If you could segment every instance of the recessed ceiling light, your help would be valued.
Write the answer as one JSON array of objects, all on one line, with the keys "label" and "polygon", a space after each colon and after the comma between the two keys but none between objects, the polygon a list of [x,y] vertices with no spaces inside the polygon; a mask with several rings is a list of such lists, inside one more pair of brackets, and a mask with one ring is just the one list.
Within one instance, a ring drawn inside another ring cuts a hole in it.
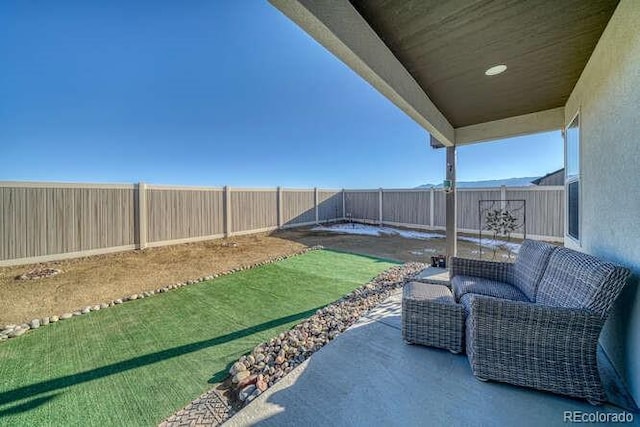
[{"label": "recessed ceiling light", "polygon": [[502,73],[507,69],[507,65],[502,64],[491,67],[485,71],[485,75],[490,76],[497,75]]}]

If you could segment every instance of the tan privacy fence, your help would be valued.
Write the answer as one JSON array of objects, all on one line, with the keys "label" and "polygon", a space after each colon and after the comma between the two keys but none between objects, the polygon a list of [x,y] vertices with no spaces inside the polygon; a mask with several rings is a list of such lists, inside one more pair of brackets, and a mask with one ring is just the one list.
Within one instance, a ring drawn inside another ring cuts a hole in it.
[{"label": "tan privacy fence", "polygon": [[[265,189],[185,187],[133,184],[81,184],[0,182],[0,265],[30,263],[217,238],[334,221],[349,218],[356,221],[418,228],[443,229],[445,224],[444,194],[437,190],[347,190],[271,188]],[[527,233],[535,238],[561,240],[563,235],[563,187],[533,187],[513,189],[505,188],[474,190],[458,189],[458,224],[462,231],[478,232],[477,201],[484,198],[514,198],[527,200]]]},{"label": "tan privacy fence", "polygon": [[[516,200],[524,200],[527,237],[541,240],[562,241],[564,234],[564,188],[560,186],[531,186],[533,187],[510,188],[505,187],[476,189],[457,189],[457,224],[459,232],[478,233],[480,226],[479,202],[491,200],[503,201]],[[366,190],[345,190],[345,217],[354,221],[378,224],[385,224],[413,228],[436,229],[444,229],[446,220],[445,209],[445,194],[439,189],[368,189]],[[514,233],[514,237],[522,237],[522,233]]]}]

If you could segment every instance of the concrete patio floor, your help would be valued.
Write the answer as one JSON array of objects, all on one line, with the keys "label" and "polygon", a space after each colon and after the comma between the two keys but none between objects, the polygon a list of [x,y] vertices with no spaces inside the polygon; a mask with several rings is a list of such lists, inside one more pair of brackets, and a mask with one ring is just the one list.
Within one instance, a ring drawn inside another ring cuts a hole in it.
[{"label": "concrete patio floor", "polygon": [[426,425],[471,426],[505,425],[536,426],[566,425],[564,413],[575,411],[587,413],[622,412],[620,408],[610,405],[595,407],[582,401],[494,382],[481,382],[473,378],[465,355],[452,355],[449,351],[404,344],[400,330],[400,293],[399,291],[356,324],[319,351],[229,420],[224,426],[296,426],[319,425],[344,426],[411,426]]}]

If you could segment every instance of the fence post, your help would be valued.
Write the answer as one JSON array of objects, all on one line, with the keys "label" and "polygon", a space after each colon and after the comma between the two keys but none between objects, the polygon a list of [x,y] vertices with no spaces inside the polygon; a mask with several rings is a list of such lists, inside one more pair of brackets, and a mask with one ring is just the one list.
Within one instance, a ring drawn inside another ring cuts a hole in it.
[{"label": "fence post", "polygon": [[224,186],[224,195],[223,199],[224,209],[224,234],[225,238],[231,237],[231,207],[230,190],[229,186]]},{"label": "fence post", "polygon": [[346,220],[346,201],[345,190],[343,187],[342,192],[342,219],[343,221]]},{"label": "fence post", "polygon": [[501,210],[505,210],[506,208],[506,186],[504,185],[503,184],[500,188],[501,194],[500,198],[501,202]]},{"label": "fence post", "polygon": [[319,224],[319,195],[318,188],[316,187],[314,187],[314,197],[315,217],[315,223],[318,224]]},{"label": "fence post", "polygon": [[137,249],[142,249],[146,248],[147,244],[147,236],[148,232],[147,215],[146,188],[146,184],[140,181],[137,186],[138,194],[138,207],[137,216],[138,216],[136,220],[138,225]]},{"label": "fence post", "polygon": [[379,219],[378,221],[380,226],[382,226],[383,222],[383,189],[381,188],[380,187],[378,192],[379,206]]},{"label": "fence post", "polygon": [[430,209],[430,214],[429,212],[430,218],[430,227],[433,229],[435,225],[435,190],[432,186],[430,189],[430,205],[429,203]]},{"label": "fence post", "polygon": [[277,225],[278,229],[281,229],[283,225],[283,217],[282,202],[283,198],[282,193],[282,187],[278,186],[277,189]]}]

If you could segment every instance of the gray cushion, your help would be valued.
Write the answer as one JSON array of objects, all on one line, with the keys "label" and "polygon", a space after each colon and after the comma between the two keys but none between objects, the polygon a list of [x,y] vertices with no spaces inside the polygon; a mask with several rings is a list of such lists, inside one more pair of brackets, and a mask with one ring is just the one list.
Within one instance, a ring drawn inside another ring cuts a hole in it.
[{"label": "gray cushion", "polygon": [[465,294],[477,294],[518,301],[529,301],[525,294],[515,287],[507,283],[493,280],[470,276],[458,275],[451,278],[451,285],[456,301],[460,301]]},{"label": "gray cushion", "polygon": [[582,308],[592,310],[605,317],[615,299],[622,289],[630,273],[628,269],[601,260],[589,255],[565,248],[560,248],[551,255],[546,271],[540,283],[536,297],[536,302],[545,305],[550,305],[571,308]]},{"label": "gray cushion", "polygon": [[442,285],[422,283],[423,282],[409,282],[403,288],[403,299],[409,299],[419,301],[435,301],[442,304],[455,304],[455,302],[451,292],[448,287]]},{"label": "gray cushion", "polygon": [[513,284],[526,295],[529,300],[535,301],[536,294],[539,283],[543,275],[550,256],[558,247],[547,243],[529,240],[525,240],[521,246],[514,268],[513,277]]}]

